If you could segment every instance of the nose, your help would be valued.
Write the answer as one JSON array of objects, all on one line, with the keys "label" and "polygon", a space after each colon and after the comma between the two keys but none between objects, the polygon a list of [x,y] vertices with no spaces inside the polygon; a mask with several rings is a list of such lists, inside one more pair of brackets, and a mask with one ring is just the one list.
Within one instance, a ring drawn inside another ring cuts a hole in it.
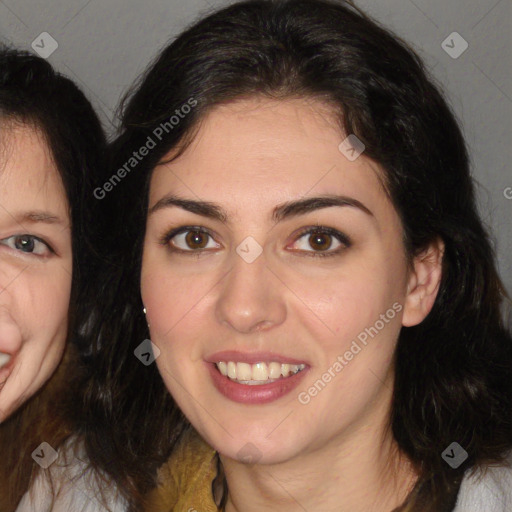
[{"label": "nose", "polygon": [[270,329],[283,323],[286,318],[286,309],[285,296],[282,283],[277,279],[266,265],[264,252],[250,264],[237,255],[234,256],[234,265],[222,283],[215,309],[217,320],[240,333],[249,333]]}]

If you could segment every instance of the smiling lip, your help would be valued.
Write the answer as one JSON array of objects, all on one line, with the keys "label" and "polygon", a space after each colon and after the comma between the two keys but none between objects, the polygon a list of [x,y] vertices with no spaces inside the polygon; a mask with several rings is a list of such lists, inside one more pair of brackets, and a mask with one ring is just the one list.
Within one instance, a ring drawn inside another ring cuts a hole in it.
[{"label": "smiling lip", "polygon": [[[227,398],[235,402],[247,404],[265,404],[276,400],[288,394],[297,386],[309,369],[309,366],[303,361],[283,356],[269,352],[249,353],[245,353],[234,351],[224,351],[213,354],[206,359],[206,365],[214,385],[219,392]],[[286,364],[305,365],[304,369],[288,377],[277,379],[267,384],[249,385],[236,382],[221,374],[215,363],[221,361],[234,361],[255,364],[260,362],[271,361]]]}]

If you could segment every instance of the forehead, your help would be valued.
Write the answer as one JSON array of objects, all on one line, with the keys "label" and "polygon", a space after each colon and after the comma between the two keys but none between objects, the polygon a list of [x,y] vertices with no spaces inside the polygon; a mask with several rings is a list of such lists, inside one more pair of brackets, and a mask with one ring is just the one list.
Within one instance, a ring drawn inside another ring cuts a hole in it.
[{"label": "forehead", "polygon": [[46,209],[50,208],[61,216],[67,215],[67,198],[62,180],[47,143],[42,133],[33,126],[7,122],[0,120],[0,204],[8,211],[12,208],[25,207]]},{"label": "forehead", "polygon": [[188,197],[194,197],[229,204],[237,208],[249,208],[256,197],[260,208],[266,201],[270,204],[307,195],[336,193],[350,195],[374,203],[389,203],[382,181],[383,172],[376,163],[362,155],[352,162],[339,150],[339,145],[347,137],[342,132],[334,108],[317,100],[305,99],[274,100],[255,97],[216,107],[203,119],[191,144],[183,154],[174,161],[157,166],[153,174],[150,191],[150,204],[154,204],[162,194],[171,192]]}]

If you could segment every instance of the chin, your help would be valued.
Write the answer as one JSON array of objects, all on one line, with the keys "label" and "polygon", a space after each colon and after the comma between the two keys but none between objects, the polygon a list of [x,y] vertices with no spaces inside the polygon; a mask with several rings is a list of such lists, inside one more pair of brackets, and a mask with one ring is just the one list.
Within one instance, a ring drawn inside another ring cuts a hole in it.
[{"label": "chin", "polygon": [[248,464],[276,464],[285,462],[293,458],[301,451],[302,447],[298,444],[296,436],[291,436],[289,432],[283,431],[282,435],[268,436],[268,432],[264,433],[260,430],[259,432],[252,432],[250,428],[241,429],[243,435],[230,431],[231,436],[225,432],[221,435],[218,434],[211,438],[208,436],[207,442],[224,457]]}]

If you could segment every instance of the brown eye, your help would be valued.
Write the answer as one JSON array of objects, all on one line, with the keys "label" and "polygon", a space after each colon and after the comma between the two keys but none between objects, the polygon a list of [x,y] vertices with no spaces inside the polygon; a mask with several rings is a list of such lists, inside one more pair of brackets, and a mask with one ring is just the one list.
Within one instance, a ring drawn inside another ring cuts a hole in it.
[{"label": "brown eye", "polygon": [[180,227],[170,232],[163,237],[162,242],[163,245],[169,245],[171,250],[173,250],[184,253],[187,252],[192,253],[222,248],[220,244],[216,243],[212,235],[208,232],[202,229],[195,227]]},{"label": "brown eye", "polygon": [[199,231],[189,231],[185,237],[185,241],[190,249],[202,249],[207,246],[209,235],[203,232]]},{"label": "brown eye", "polygon": [[318,251],[323,251],[327,250],[331,247],[332,243],[332,237],[330,234],[319,232],[311,233],[309,237],[309,243],[312,248]]},{"label": "brown eye", "polygon": [[303,230],[295,241],[292,247],[294,251],[310,256],[334,256],[341,253],[352,245],[350,239],[342,233],[330,227],[316,226]]}]

